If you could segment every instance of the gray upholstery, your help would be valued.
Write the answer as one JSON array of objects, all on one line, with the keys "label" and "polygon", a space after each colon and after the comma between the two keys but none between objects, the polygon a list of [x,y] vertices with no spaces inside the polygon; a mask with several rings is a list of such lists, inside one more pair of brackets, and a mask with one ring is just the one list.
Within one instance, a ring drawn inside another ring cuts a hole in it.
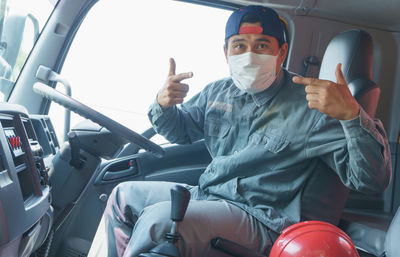
[{"label": "gray upholstery", "polygon": [[352,29],[339,34],[332,39],[327,48],[321,64],[319,78],[334,81],[336,81],[335,70],[338,63],[342,63],[342,70],[346,80],[352,93],[363,108],[372,118],[375,114],[380,94],[380,89],[372,80],[373,47],[372,38],[367,32],[357,29]]},{"label": "gray upholstery", "polygon": [[[372,80],[372,65],[373,47],[371,35],[364,31],[355,29],[347,31],[341,33],[332,39],[326,50],[320,70],[319,78],[336,81],[335,70],[337,64],[342,62],[342,70],[346,80],[352,93],[363,108],[372,118],[375,114],[380,94],[380,89]],[[375,215],[368,215],[344,213],[340,226],[352,239],[356,246],[376,256],[380,256],[384,251],[387,257],[400,257],[400,245],[398,241],[400,237],[400,209],[399,209],[388,227],[390,219],[389,214]],[[349,196],[349,205],[358,198],[351,199],[355,192],[351,192]]]},{"label": "gray upholstery", "polygon": [[[334,81],[336,81],[335,70],[338,63],[342,63],[342,69],[343,73],[352,93],[363,108],[372,117],[375,113],[380,93],[380,90],[372,80],[372,54],[373,50],[372,39],[370,35],[364,31],[353,29],[341,33],[334,37],[328,45],[323,58],[320,69],[319,78]],[[329,222],[333,224],[338,224],[341,213],[346,202],[349,191],[342,183],[335,172],[334,172],[325,164],[321,162],[319,165],[324,165],[327,174],[314,174],[310,181],[305,187],[302,198],[302,219],[307,220],[313,220],[317,219]],[[317,211],[313,207],[317,202],[321,208]],[[335,199],[332,199],[331,195],[336,195]],[[319,183],[312,182],[317,180]]]},{"label": "gray upholstery", "polygon": [[366,252],[375,256],[380,256],[385,250],[385,236],[390,224],[391,218],[391,214],[374,214],[376,215],[370,214],[369,215],[358,213],[344,212],[341,219],[339,227],[349,235],[356,246]]},{"label": "gray upholstery", "polygon": [[399,241],[400,235],[400,208],[399,208],[396,213],[391,223],[387,233],[386,235],[385,244],[385,249],[386,257],[396,257],[400,256],[400,245]]},{"label": "gray upholstery", "polygon": [[[335,71],[338,63],[342,63],[342,71],[352,93],[363,108],[370,116],[374,116],[377,106],[380,93],[380,89],[372,80],[372,67],[373,47],[371,35],[361,30],[352,29],[341,33],[334,37],[328,45],[323,58],[320,69],[319,78],[334,81],[336,81]],[[310,183],[305,188],[302,201],[302,207],[303,219],[321,219],[337,225],[337,223],[347,199],[349,204],[353,205],[352,195],[356,195],[359,193],[349,191],[341,182],[336,173],[326,166],[325,172],[331,175],[329,181],[322,181],[323,176],[318,174],[314,174],[313,180],[317,180],[321,184]],[[357,246],[373,254],[378,255],[383,252],[384,248],[385,233],[386,229],[374,228],[359,222],[363,220],[357,219],[350,220],[342,220],[340,226],[353,240]],[[308,211],[309,202],[318,202],[321,207],[317,214],[314,210]],[[337,214],[337,220],[326,220],[328,212]],[[334,198],[343,200],[333,202],[329,196],[339,194],[342,196]],[[346,219],[346,215],[341,217]]]}]

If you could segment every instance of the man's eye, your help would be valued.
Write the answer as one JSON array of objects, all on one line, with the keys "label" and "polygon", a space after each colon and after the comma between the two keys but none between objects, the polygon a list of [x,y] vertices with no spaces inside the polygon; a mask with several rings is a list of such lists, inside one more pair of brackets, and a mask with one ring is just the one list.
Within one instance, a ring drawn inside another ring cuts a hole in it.
[{"label": "man's eye", "polygon": [[234,49],[240,49],[244,48],[244,45],[242,44],[236,44],[235,46],[234,44]]},{"label": "man's eye", "polygon": [[266,49],[267,47],[267,45],[265,44],[260,44],[255,47],[258,49]]}]

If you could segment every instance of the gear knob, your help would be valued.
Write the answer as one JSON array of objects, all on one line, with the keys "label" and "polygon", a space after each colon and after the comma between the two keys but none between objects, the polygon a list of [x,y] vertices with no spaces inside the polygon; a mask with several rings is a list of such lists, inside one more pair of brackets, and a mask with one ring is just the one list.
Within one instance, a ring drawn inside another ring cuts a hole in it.
[{"label": "gear knob", "polygon": [[190,194],[189,190],[184,187],[179,185],[175,185],[171,190],[171,215],[170,217],[172,221],[178,222],[182,221],[186,212],[187,208],[190,198]]}]

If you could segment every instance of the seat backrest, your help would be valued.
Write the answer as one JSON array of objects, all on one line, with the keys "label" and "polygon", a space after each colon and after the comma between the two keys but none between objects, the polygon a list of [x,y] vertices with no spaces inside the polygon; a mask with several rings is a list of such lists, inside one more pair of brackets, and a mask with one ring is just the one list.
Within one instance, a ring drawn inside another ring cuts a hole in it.
[{"label": "seat backrest", "polygon": [[336,81],[335,70],[338,63],[342,63],[342,71],[351,91],[353,95],[368,114],[373,117],[375,114],[380,94],[380,89],[372,80],[373,50],[373,44],[371,36],[365,31],[357,29],[351,29],[343,32],[334,37],[329,44],[325,52],[321,65],[319,74],[319,78],[334,81]]},{"label": "seat backrest", "polygon": [[[371,36],[366,32],[357,29],[353,29],[341,33],[334,37],[328,45],[323,58],[320,69],[319,78],[334,81],[336,81],[335,70],[338,63],[342,63],[342,70],[346,80],[352,93],[363,108],[370,116],[374,116],[376,109],[380,92],[379,87],[371,80],[372,76],[372,60],[373,48]],[[325,164],[321,162],[323,172],[313,174],[304,189],[302,196],[302,220],[322,220],[337,225],[349,194],[349,189],[344,186],[337,174],[333,171]],[[315,209],[316,203],[321,208]]]}]

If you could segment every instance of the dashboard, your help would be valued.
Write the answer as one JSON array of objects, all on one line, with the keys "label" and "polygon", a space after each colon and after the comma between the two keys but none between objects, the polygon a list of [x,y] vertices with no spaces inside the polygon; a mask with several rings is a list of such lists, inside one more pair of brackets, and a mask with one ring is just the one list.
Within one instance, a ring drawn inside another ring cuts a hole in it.
[{"label": "dashboard", "polygon": [[50,231],[53,220],[53,210],[51,206],[52,201],[48,176],[48,171],[53,157],[59,151],[60,147],[56,137],[55,131],[49,117],[44,115],[29,115],[25,108],[18,105],[6,103],[0,103],[0,140],[1,144],[0,151],[0,256],[28,256],[42,245]]}]

